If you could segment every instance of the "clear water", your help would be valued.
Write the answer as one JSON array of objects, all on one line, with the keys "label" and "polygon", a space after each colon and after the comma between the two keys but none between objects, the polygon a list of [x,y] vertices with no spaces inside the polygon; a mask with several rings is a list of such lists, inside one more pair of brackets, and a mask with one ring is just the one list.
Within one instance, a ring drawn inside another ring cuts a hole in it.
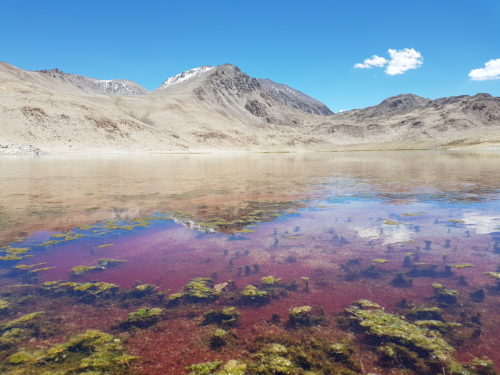
[{"label": "clear water", "polygon": [[[470,335],[459,343],[454,342],[456,359],[463,362],[485,354],[500,367],[500,319],[497,313],[500,302],[500,290],[489,272],[500,272],[500,258],[500,153],[409,152],[372,152],[281,154],[179,155],[66,159],[50,157],[35,159],[7,158],[0,160],[0,243],[6,256],[9,248],[29,248],[18,260],[0,260],[0,294],[14,306],[0,316],[3,322],[33,311],[43,311],[60,322],[58,333],[34,337],[18,347],[46,347],[90,328],[123,335],[115,325],[139,306],[152,306],[149,300],[131,306],[112,298],[88,302],[33,291],[37,298],[18,299],[46,281],[100,281],[114,283],[124,290],[138,283],[151,283],[167,295],[178,292],[192,278],[208,277],[219,283],[234,279],[237,288],[259,283],[260,277],[272,275],[288,282],[309,277],[308,291],[301,287],[263,305],[240,306],[240,324],[232,329],[237,341],[217,351],[206,344],[207,327],[200,325],[200,315],[218,303],[170,308],[165,301],[152,303],[170,311],[157,325],[124,335],[126,352],[141,357],[132,364],[134,370],[143,374],[182,374],[186,365],[215,359],[248,358],[253,342],[264,337],[291,334],[284,324],[269,323],[274,313],[286,320],[290,307],[306,305],[321,307],[330,318],[361,298],[377,302],[391,313],[403,314],[401,299],[419,306],[435,306],[433,283],[439,283],[459,292],[458,305],[445,308],[445,315],[453,320],[480,313],[480,334]],[[413,272],[411,286],[401,287],[390,284],[397,273],[433,265],[438,272],[427,275]],[[75,277],[70,269],[78,265],[95,266],[100,259],[124,260],[113,267]],[[307,335],[334,340],[345,334],[332,319]],[[399,371],[378,366],[359,342],[357,358],[365,358],[364,369],[389,374]],[[474,302],[468,295],[481,287],[487,292],[483,302]],[[16,265],[35,265],[27,271],[11,272]],[[11,348],[0,351],[4,359],[15,349]]]}]

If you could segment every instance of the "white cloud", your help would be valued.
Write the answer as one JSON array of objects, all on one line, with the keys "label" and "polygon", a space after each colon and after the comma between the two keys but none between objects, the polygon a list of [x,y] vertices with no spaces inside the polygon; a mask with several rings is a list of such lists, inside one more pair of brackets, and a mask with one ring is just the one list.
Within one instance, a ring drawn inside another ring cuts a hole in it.
[{"label": "white cloud", "polygon": [[492,59],[485,63],[483,68],[474,69],[469,72],[469,77],[473,80],[479,80],[477,81],[487,80],[500,79],[500,59]]},{"label": "white cloud", "polygon": [[370,58],[364,60],[363,63],[358,63],[353,66],[357,68],[365,69],[375,67],[386,67],[385,73],[389,75],[397,75],[402,74],[409,70],[417,68],[423,64],[423,57],[420,52],[412,48],[405,48],[400,50],[388,49],[390,60],[377,55],[374,55]]},{"label": "white cloud", "polygon": [[423,64],[423,58],[421,53],[412,48],[406,48],[401,50],[388,49],[389,54],[391,58],[386,68],[385,72],[389,75],[397,75],[402,74],[409,70],[417,68]]},{"label": "white cloud", "polygon": [[364,60],[363,63],[358,63],[353,66],[356,68],[367,68],[378,67],[382,67],[386,65],[388,61],[384,58],[377,55],[373,55],[372,57]]}]

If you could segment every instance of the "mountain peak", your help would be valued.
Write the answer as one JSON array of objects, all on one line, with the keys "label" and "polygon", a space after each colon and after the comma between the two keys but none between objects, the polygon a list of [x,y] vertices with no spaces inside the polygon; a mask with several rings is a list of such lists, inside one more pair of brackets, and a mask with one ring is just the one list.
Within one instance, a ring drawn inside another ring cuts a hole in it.
[{"label": "mountain peak", "polygon": [[205,65],[203,66],[197,67],[180,73],[170,77],[166,80],[163,83],[159,88],[162,89],[172,86],[181,82],[197,77],[210,70],[214,69],[214,66],[209,66]]}]

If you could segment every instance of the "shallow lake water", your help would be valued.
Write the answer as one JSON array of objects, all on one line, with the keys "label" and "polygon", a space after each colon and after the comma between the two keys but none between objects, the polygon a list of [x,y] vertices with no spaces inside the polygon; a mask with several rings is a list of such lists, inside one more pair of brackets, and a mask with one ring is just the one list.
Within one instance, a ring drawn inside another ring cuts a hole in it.
[{"label": "shallow lake water", "polygon": [[[404,324],[436,342],[442,339],[450,346],[445,353],[471,373],[484,374],[471,364],[474,358],[486,356],[500,369],[500,171],[500,152],[397,151],[334,153],[118,156],[73,158],[55,157],[0,159],[0,364],[0,370],[7,374],[78,373],[203,374],[218,373],[184,369],[199,362],[239,360],[247,370],[228,370],[217,374],[335,374],[335,365],[355,373],[398,374],[453,373],[450,364],[428,348],[409,343],[392,333],[382,334],[360,320],[352,304],[364,298],[380,305],[388,316],[398,318],[392,325]],[[85,362],[84,356],[101,349],[64,348],[77,357],[48,358],[48,352],[88,329],[111,333],[123,352],[136,357],[115,371]],[[156,308],[156,315],[134,323],[128,315],[143,308]],[[221,308],[233,305],[240,314],[231,323],[221,321]],[[402,353],[388,358],[390,350],[411,350],[424,364],[407,359]],[[273,343],[282,344],[286,354],[271,353],[265,348]],[[348,346],[347,354],[332,354],[331,344]],[[279,371],[270,369],[277,357],[286,362]],[[20,322],[11,322],[34,312],[44,312]],[[292,309],[310,305],[302,314]],[[18,360],[20,351],[30,358]],[[332,363],[332,370],[318,363]]]}]

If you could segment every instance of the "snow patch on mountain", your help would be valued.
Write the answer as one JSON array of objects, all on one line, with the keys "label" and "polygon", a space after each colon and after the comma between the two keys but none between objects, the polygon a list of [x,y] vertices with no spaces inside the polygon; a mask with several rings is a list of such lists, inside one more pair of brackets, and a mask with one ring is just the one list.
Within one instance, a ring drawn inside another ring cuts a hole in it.
[{"label": "snow patch on mountain", "polygon": [[161,85],[160,90],[174,85],[192,78],[197,77],[210,70],[215,68],[212,66],[199,66],[201,67],[194,68],[183,72],[173,76],[169,78]]}]

